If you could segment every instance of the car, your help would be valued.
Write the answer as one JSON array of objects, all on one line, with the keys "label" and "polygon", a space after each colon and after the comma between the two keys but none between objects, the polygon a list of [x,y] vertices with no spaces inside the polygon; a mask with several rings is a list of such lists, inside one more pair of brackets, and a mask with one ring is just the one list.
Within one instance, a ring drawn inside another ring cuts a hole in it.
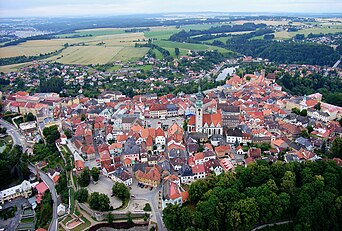
[{"label": "car", "polygon": [[145,188],[148,188],[150,186],[146,185]]},{"label": "car", "polygon": [[135,198],[135,195],[131,195],[132,198]]},{"label": "car", "polygon": [[112,197],[116,194],[112,193],[111,196]]},{"label": "car", "polygon": [[150,191],[154,189],[153,188],[151,185],[150,190]]}]

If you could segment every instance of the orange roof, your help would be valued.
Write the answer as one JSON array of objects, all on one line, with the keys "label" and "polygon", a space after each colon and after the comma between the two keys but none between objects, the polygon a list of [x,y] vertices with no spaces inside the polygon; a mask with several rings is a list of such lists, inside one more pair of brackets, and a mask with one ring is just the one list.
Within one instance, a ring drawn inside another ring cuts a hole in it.
[{"label": "orange roof", "polygon": [[196,153],[194,157],[195,161],[196,160],[204,159],[204,153],[202,152],[198,152],[200,153]]},{"label": "orange roof", "polygon": [[159,127],[156,131],[156,138],[157,136],[161,136],[165,137],[165,134],[163,130]]},{"label": "orange roof", "polygon": [[192,167],[192,171],[195,175],[197,173],[201,173],[205,172],[205,168],[203,164],[200,164],[196,165]]},{"label": "orange roof", "polygon": [[181,192],[182,200],[184,202],[188,200],[189,196],[189,195],[188,191],[183,191],[185,192]]},{"label": "orange roof", "polygon": [[127,165],[128,165],[132,164],[132,160],[128,158],[125,158],[124,160],[124,164]]},{"label": "orange roof", "polygon": [[76,160],[75,163],[76,170],[77,169],[84,169],[85,165],[84,166],[84,161],[80,160]]},{"label": "orange roof", "polygon": [[121,143],[115,143],[111,144],[108,148],[111,150],[112,149],[118,149],[123,147],[123,144]]},{"label": "orange roof", "polygon": [[122,142],[127,140],[128,138],[128,136],[126,135],[118,135],[116,138],[117,142]]},{"label": "orange roof", "polygon": [[55,175],[52,180],[53,180],[53,181],[55,185],[58,181],[60,177],[60,175]]},{"label": "orange roof", "polygon": [[225,146],[217,146],[215,149],[216,152],[221,152],[230,151],[230,149],[231,149],[229,145]]},{"label": "orange roof", "polygon": [[278,139],[273,141],[272,140],[272,144],[276,145],[276,146],[280,147],[285,141],[281,140],[283,139]]},{"label": "orange roof", "polygon": [[43,228],[40,228],[36,229],[36,231],[47,231],[47,230]]}]

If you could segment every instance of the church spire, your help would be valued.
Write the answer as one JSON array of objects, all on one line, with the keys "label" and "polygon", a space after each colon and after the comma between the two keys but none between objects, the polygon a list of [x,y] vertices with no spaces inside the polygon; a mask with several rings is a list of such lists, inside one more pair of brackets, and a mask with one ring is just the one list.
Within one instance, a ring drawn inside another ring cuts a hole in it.
[{"label": "church spire", "polygon": [[198,108],[202,108],[203,106],[203,100],[202,102],[203,96],[201,90],[200,84],[199,83],[198,89],[198,93],[196,95],[197,100],[196,103],[196,107]]}]

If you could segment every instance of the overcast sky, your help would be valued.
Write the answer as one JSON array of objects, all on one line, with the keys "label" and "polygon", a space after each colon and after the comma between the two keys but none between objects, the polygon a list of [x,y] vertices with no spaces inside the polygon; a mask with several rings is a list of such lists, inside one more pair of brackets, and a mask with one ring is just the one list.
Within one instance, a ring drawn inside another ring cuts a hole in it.
[{"label": "overcast sky", "polygon": [[149,13],[184,12],[200,12],[204,11],[227,12],[269,12],[320,13],[342,13],[342,0],[0,0],[0,17],[40,16],[79,16],[102,15],[119,15],[126,14]]}]

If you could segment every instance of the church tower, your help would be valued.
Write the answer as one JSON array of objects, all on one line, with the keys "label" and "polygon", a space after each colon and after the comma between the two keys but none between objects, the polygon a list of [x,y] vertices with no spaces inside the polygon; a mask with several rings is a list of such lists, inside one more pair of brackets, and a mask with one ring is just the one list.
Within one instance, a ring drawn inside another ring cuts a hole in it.
[{"label": "church tower", "polygon": [[203,132],[203,103],[202,99],[203,97],[200,86],[198,88],[198,93],[196,95],[197,100],[196,103],[196,132]]}]

